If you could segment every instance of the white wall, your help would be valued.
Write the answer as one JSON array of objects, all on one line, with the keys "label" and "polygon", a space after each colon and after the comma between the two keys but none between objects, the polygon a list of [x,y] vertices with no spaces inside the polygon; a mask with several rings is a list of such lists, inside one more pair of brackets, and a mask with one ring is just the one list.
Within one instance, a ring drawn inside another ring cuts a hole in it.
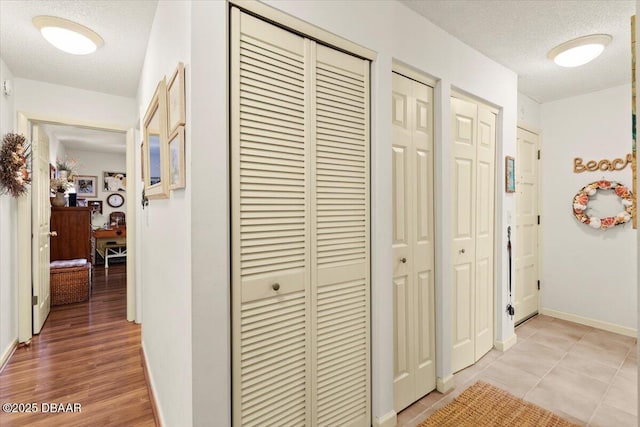
[{"label": "white wall", "polygon": [[631,85],[628,84],[592,93],[543,104],[541,117],[544,134],[542,141],[542,235],[543,255],[542,294],[541,305],[543,309],[550,309],[635,329],[637,320],[636,303],[637,288],[636,253],[636,231],[628,224],[604,231],[592,229],[578,222],[572,214],[572,199],[585,184],[604,178],[624,183],[631,188],[632,182],[631,166],[619,172],[593,172],[573,173],[573,158],[578,157],[588,160],[623,158],[631,151],[631,125],[630,102]]},{"label": "white wall", "polygon": [[533,99],[522,93],[518,92],[517,110],[518,114],[518,124],[526,127],[531,130],[540,131],[541,125],[541,105]]},{"label": "white wall", "polygon": [[[448,141],[450,137],[449,98],[453,87],[474,95],[500,108],[498,160],[515,154],[517,111],[517,78],[515,74],[470,48],[397,2],[385,1],[369,2],[272,1],[268,3],[290,14],[378,52],[377,58],[372,65],[372,296],[373,416],[380,417],[393,409],[393,331],[391,235],[391,141],[390,104],[392,59],[397,59],[438,79],[436,90],[436,172],[442,184],[437,191],[438,254],[450,254],[451,221],[450,152]],[[194,153],[187,168],[192,177],[188,184],[195,196],[185,212],[191,217],[192,305],[181,309],[184,316],[191,314],[193,338],[193,425],[209,425],[214,415],[216,425],[230,425],[230,340],[228,160],[228,122],[226,78],[228,11],[223,2],[191,2],[191,95],[188,99],[191,137],[186,150]],[[514,217],[514,196],[497,191],[497,246],[496,339],[503,341],[513,335],[513,325],[504,312],[507,298],[506,281],[506,220],[508,212]],[[450,267],[447,256],[438,258],[437,290],[438,324],[438,376],[446,379],[451,373],[450,359],[451,311]],[[175,385],[168,379],[162,386],[157,385],[163,411],[173,411],[176,403],[165,398]],[[152,370],[165,369],[167,377],[177,380],[179,374],[168,369],[174,363],[162,365],[159,354],[151,363]],[[173,201],[152,203],[148,214],[160,217]],[[156,72],[146,77],[155,83],[161,75],[171,72],[171,65],[155,66]],[[171,3],[160,2],[155,26],[168,9],[177,8]],[[181,20],[183,12],[174,11],[178,17],[172,25],[184,31],[190,28]],[[166,58],[173,62],[179,56],[170,45],[164,52]],[[497,177],[504,176],[503,161],[497,161]],[[143,337],[150,324],[146,304]],[[175,336],[165,333],[169,346],[175,345]],[[159,227],[176,223],[165,217]],[[502,189],[502,182],[498,177],[496,186]]]},{"label": "white wall", "polygon": [[50,120],[64,123],[70,120],[77,124],[87,123],[109,128],[126,130],[134,125],[138,116],[138,110],[134,99],[64,86],[20,78],[16,78],[14,86],[15,98],[15,110],[39,117],[43,116]]},{"label": "white wall", "polygon": [[[126,173],[126,155],[115,153],[104,153],[92,151],[74,150],[68,149],[66,152],[67,157],[78,161],[80,165],[76,173],[79,175],[97,176],[97,197],[87,198],[87,200],[103,200],[103,211],[102,215],[94,215],[92,222],[94,226],[99,226],[107,222],[109,218],[109,214],[114,211],[126,211],[126,204],[118,208],[113,208],[108,205],[106,200],[109,195],[114,193],[104,191],[103,171]],[[131,180],[131,185],[135,185],[135,181]],[[129,179],[126,184],[129,185]]]},{"label": "white wall", "polygon": [[[18,337],[17,272],[17,200],[8,195],[0,195],[0,363],[2,363]],[[0,136],[13,131],[15,121],[14,96],[7,96],[0,92]],[[0,83],[5,80],[13,81],[13,74],[0,58]]]},{"label": "white wall", "polygon": [[[187,180],[186,190],[171,191],[171,199],[151,200],[147,208],[138,212],[142,217],[140,246],[137,255],[141,271],[144,321],[142,327],[142,343],[147,359],[153,389],[158,402],[162,424],[168,426],[192,426],[191,285],[191,175],[189,166],[191,148],[190,113],[188,108],[185,141],[186,148]],[[158,83],[164,76],[171,77],[179,61],[185,62],[187,79],[190,73],[191,2],[161,0],[158,4],[151,31],[138,91],[138,114],[142,119]],[[210,411],[208,415],[209,423],[216,415]],[[211,345],[217,346],[216,342],[202,336]],[[191,99],[189,87],[187,83],[187,100]],[[207,139],[218,134],[210,131]],[[210,383],[210,394],[216,386]],[[136,169],[141,164],[136,160]],[[213,329],[216,325],[207,325]]]}]

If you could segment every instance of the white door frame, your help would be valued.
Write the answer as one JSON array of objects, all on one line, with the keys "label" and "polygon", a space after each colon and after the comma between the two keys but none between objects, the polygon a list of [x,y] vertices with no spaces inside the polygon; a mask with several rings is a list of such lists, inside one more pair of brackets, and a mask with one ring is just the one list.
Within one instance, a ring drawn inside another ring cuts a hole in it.
[{"label": "white door frame", "polygon": [[[18,320],[19,342],[28,342],[32,337],[32,271],[31,242],[32,199],[30,193],[25,197],[19,198],[18,203]],[[127,153],[126,174],[135,178],[135,162],[130,157],[135,157],[134,145],[133,128],[120,126],[112,124],[34,114],[17,111],[17,132],[23,134],[30,142],[31,138],[31,124],[36,123],[44,123],[66,125],[101,130],[122,132],[126,134]],[[127,258],[127,320],[133,322],[136,318],[136,307],[135,250],[129,250]],[[126,214],[128,219],[127,246],[135,247],[136,219],[136,192],[135,185],[129,185],[126,190],[127,202]]]},{"label": "white door frame", "polygon": [[[538,160],[538,165],[537,184],[538,188],[537,197],[537,203],[538,215],[540,215],[540,223],[537,228],[537,233],[538,245],[537,252],[538,262],[537,275],[539,280],[541,279],[543,270],[542,266],[543,260],[542,254],[543,250],[542,239],[542,231],[544,224],[544,220],[541,215],[542,209],[542,197],[541,193],[542,187],[542,176],[541,172],[543,159],[542,154]],[[532,133],[538,136],[538,150],[542,152],[542,133],[540,129],[520,123],[518,123],[516,127]],[[542,283],[538,293],[538,314],[540,314],[541,304],[541,297],[543,290]],[[517,205],[513,210],[517,212]]]}]

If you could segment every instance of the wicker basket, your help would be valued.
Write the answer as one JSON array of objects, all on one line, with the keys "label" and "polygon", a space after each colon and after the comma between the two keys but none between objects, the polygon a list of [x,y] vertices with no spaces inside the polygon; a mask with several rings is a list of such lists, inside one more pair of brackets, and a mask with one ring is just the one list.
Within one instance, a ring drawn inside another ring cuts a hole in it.
[{"label": "wicker basket", "polygon": [[51,303],[52,306],[85,301],[89,299],[89,294],[90,272],[91,264],[87,262],[84,266],[76,267],[51,268],[50,273]]}]

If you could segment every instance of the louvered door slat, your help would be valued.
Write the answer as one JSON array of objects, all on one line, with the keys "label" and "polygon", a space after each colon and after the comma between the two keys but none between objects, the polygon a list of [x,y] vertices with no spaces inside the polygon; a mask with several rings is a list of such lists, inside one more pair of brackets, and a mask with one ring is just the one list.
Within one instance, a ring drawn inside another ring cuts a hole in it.
[{"label": "louvered door slat", "polygon": [[316,341],[314,345],[316,380],[314,391],[315,403],[315,421],[318,426],[347,425],[369,425],[369,282],[369,195],[368,188],[369,170],[368,97],[368,62],[317,44],[316,54],[315,133],[314,144],[315,163],[312,232],[314,236],[314,255],[312,259],[316,289],[312,316]]}]

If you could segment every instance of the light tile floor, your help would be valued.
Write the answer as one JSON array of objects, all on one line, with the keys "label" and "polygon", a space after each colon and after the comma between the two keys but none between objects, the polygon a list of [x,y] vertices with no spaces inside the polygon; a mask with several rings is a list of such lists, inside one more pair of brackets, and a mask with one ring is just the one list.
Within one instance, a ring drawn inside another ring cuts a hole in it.
[{"label": "light tile floor", "polygon": [[451,401],[465,389],[480,379],[549,410],[577,424],[596,427],[638,427],[637,394],[637,339],[546,316],[539,315],[516,327],[517,344],[505,353],[493,349],[475,364],[455,374],[456,388],[445,395],[435,391],[429,394],[398,414],[398,426],[414,427],[438,409]]}]

